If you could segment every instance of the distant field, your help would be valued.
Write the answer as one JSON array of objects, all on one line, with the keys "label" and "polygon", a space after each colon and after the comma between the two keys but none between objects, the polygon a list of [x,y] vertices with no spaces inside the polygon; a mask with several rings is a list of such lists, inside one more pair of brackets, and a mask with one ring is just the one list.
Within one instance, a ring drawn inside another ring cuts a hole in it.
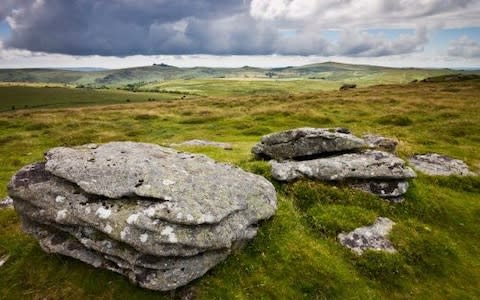
[{"label": "distant field", "polygon": [[337,90],[344,83],[354,83],[360,87],[364,87],[381,84],[400,84],[409,83],[414,80],[418,80],[439,74],[445,74],[440,70],[436,71],[392,69],[377,72],[357,71],[347,71],[338,73],[332,72],[319,73],[314,79],[288,78],[281,79],[257,78],[198,79],[182,80],[172,80],[142,84],[138,86],[138,91],[146,91],[175,92],[195,95],[210,96],[232,96],[265,95],[298,93],[308,93],[322,91]]},{"label": "distant field", "polygon": [[175,92],[195,95],[210,96],[236,96],[259,95],[273,95],[295,93],[305,93],[326,90],[331,90],[338,89],[341,84],[323,80],[302,80],[294,79],[286,80],[256,79],[246,78],[244,79],[204,79],[182,80],[175,80],[149,84],[139,87],[139,91],[158,91]]},{"label": "distant field", "polygon": [[406,83],[416,79],[422,79],[427,77],[457,73],[480,73],[479,71],[462,71],[446,69],[391,68],[377,66],[344,64],[332,62],[327,62],[302,66],[275,68],[259,68],[246,66],[241,68],[212,68],[204,67],[182,68],[165,65],[158,65],[120,69],[84,72],[76,71],[49,69],[0,69],[0,82],[58,83],[76,86],[105,87],[124,87],[129,84],[142,85],[160,84],[186,80],[187,85],[193,80],[230,79],[252,80],[265,79],[283,80],[288,79],[302,81],[309,79],[320,81],[327,89],[345,82],[356,83],[363,86],[375,84],[393,84]]},{"label": "distant field", "polygon": [[112,104],[116,103],[137,102],[168,99],[172,99],[179,96],[162,93],[146,93],[138,92],[136,93],[118,90],[105,90],[81,89],[58,87],[48,87],[16,86],[4,86],[0,85],[0,111],[6,111],[22,109],[41,108],[52,108]]},{"label": "distant field", "polygon": [[[421,175],[412,182],[404,203],[392,204],[360,191],[305,181],[289,184],[275,182],[278,198],[278,211],[274,218],[262,224],[257,237],[244,249],[236,253],[200,279],[174,293],[156,293],[133,286],[123,276],[93,268],[75,260],[56,255],[44,254],[34,239],[22,233],[17,216],[13,210],[0,210],[0,246],[12,257],[0,270],[0,299],[175,299],[192,296],[198,299],[480,299],[480,177],[430,177]],[[185,151],[203,153],[217,160],[228,162],[271,179],[267,162],[253,160],[250,150],[263,134],[298,127],[349,127],[356,135],[374,133],[396,138],[400,141],[398,152],[403,159],[417,152],[438,152],[465,160],[473,171],[480,172],[480,80],[374,86],[345,91],[323,91],[322,79],[307,81],[172,81],[159,86],[167,91],[171,89],[208,96],[204,97],[167,93],[162,101],[126,103],[128,97],[132,102],[148,100],[153,95],[120,91],[53,88],[12,87],[0,88],[2,107],[6,109],[0,117],[0,198],[6,195],[6,183],[20,167],[43,158],[43,153],[51,147],[124,140],[131,140],[166,145],[196,138],[233,143],[234,149],[230,151],[214,148],[184,147]],[[393,255],[373,252],[357,257],[335,240],[337,234],[372,222],[378,216],[387,217],[397,222],[390,238],[399,252]],[[53,108],[10,111],[10,105],[26,105]],[[84,106],[94,102],[114,105]],[[83,107],[67,107],[73,104]]]},{"label": "distant field", "polygon": [[78,106],[173,99],[178,99],[184,97],[212,97],[259,96],[301,94],[337,90],[344,83],[355,83],[359,87],[366,87],[379,84],[390,84],[409,83],[413,80],[423,79],[429,75],[445,74],[443,70],[393,69],[380,68],[380,71],[351,70],[347,71],[318,73],[324,75],[315,79],[250,77],[236,78],[209,78],[181,79],[158,81],[147,83],[143,82],[100,89],[84,88],[75,88],[75,85],[58,83],[12,82],[0,82],[0,112],[14,109],[71,107]]}]

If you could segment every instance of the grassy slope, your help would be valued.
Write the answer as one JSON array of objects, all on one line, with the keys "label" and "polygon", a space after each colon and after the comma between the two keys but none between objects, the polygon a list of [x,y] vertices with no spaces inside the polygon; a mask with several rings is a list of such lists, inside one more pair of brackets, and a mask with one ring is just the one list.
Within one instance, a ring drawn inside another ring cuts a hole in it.
[{"label": "grassy slope", "polygon": [[[12,257],[0,270],[0,298],[57,298],[80,299],[91,297],[103,299],[126,298],[168,298],[192,294],[202,299],[317,298],[443,298],[474,299],[480,296],[480,178],[441,178],[421,176],[413,182],[405,203],[393,205],[361,192],[310,182],[299,182],[287,185],[275,183],[278,191],[279,207],[277,215],[262,225],[258,236],[242,251],[232,256],[201,279],[171,295],[155,293],[132,286],[122,277],[107,271],[100,271],[69,258],[44,254],[34,240],[21,232],[16,214],[12,210],[0,211],[0,248],[6,248]],[[233,163],[251,171],[268,176],[268,163],[254,161],[248,151],[261,135],[274,131],[303,126],[342,126],[351,128],[355,134],[371,132],[399,138],[399,155],[405,157],[416,152],[435,151],[463,159],[476,171],[480,171],[480,121],[479,80],[456,83],[422,83],[403,86],[379,86],[342,92],[337,91],[261,96],[217,97],[184,99],[110,106],[19,111],[0,114],[0,197],[6,193],[5,185],[17,169],[28,163],[41,159],[44,151],[55,146],[119,140],[132,140],[164,144],[195,138],[232,142],[236,148],[232,151],[209,148],[183,148],[189,151],[204,153],[216,159]],[[399,254],[389,255],[372,252],[358,258],[335,241],[336,234],[370,223],[377,216],[388,216],[398,223],[391,236]]]}]

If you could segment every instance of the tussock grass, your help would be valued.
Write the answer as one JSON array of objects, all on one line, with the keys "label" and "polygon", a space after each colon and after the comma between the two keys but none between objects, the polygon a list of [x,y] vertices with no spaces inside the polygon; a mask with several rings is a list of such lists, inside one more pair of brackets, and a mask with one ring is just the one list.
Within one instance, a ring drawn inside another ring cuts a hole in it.
[{"label": "tussock grass", "polygon": [[[25,298],[74,299],[96,298],[169,299],[193,295],[200,299],[310,299],[449,298],[474,299],[480,297],[480,179],[476,177],[430,177],[421,175],[412,182],[404,204],[391,204],[363,192],[316,182],[302,181],[286,185],[273,181],[278,193],[278,212],[274,218],[263,223],[256,238],[202,278],[173,293],[156,293],[135,287],[122,277],[107,271],[100,271],[69,258],[43,253],[35,241],[21,231],[18,218],[13,210],[0,211],[0,246],[8,251],[10,259],[0,270],[0,298],[15,299]],[[70,108],[36,109],[0,113],[0,196],[6,195],[6,185],[11,176],[23,165],[42,159],[43,153],[51,147],[124,140],[132,140],[166,145],[196,138],[233,143],[234,149],[230,151],[209,147],[181,147],[186,151],[202,153],[218,160],[234,164],[272,180],[267,162],[254,160],[249,150],[262,134],[297,127],[349,127],[355,134],[374,133],[396,138],[400,141],[398,152],[404,158],[418,152],[438,152],[465,160],[475,172],[480,170],[480,117],[479,80],[451,83],[423,83],[362,88],[346,92],[320,91],[233,96],[192,97],[135,103]],[[399,252],[393,255],[373,252],[358,257],[337,243],[337,233],[370,224],[378,216],[389,217],[397,223],[390,237]],[[37,89],[29,97],[19,101],[41,102],[42,89]],[[62,89],[65,104],[69,101],[72,90]]]}]

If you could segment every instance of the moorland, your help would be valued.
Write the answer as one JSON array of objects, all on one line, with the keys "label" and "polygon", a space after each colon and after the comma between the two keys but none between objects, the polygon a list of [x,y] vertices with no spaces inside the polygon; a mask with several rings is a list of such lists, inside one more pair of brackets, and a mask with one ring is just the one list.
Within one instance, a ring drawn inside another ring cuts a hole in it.
[{"label": "moorland", "polygon": [[[309,181],[282,184],[271,179],[268,162],[254,160],[249,150],[265,133],[299,127],[348,127],[354,134],[375,133],[399,140],[398,155],[405,159],[416,153],[436,152],[464,160],[474,172],[480,172],[480,79],[450,80],[441,77],[425,82],[420,81],[427,77],[454,74],[453,70],[394,69],[364,66],[325,64],[323,69],[302,74],[300,67],[269,71],[253,68],[217,71],[220,74],[182,76],[170,66],[159,65],[146,68],[169,69],[168,76],[159,78],[139,68],[133,70],[82,72],[42,70],[4,70],[0,71],[0,135],[0,199],[7,194],[6,185],[13,174],[24,165],[42,159],[45,151],[52,147],[129,140],[167,145],[198,138],[231,143],[234,149],[229,151],[212,147],[181,147],[185,151],[203,153],[219,161],[231,163],[272,180],[277,189],[278,211],[274,218],[261,225],[257,238],[200,279],[174,293],[156,293],[133,286],[125,278],[107,271],[102,271],[65,257],[45,254],[34,239],[22,232],[17,215],[13,209],[0,210],[0,250],[10,255],[8,262],[0,268],[0,298],[11,299],[33,298],[77,299],[94,298],[105,299],[130,298],[134,299],[195,297],[201,299],[318,299],[329,298],[368,299],[440,298],[475,299],[480,297],[480,179],[476,177],[434,177],[421,174],[413,181],[403,203],[392,204],[360,191]],[[399,253],[392,254],[370,251],[359,257],[337,243],[336,234],[372,223],[379,216],[388,217],[397,223],[390,236]],[[358,83],[358,88],[345,91],[337,91],[343,82]],[[324,70],[333,66],[349,69],[344,74],[340,69]],[[206,68],[193,68],[200,74]]]}]

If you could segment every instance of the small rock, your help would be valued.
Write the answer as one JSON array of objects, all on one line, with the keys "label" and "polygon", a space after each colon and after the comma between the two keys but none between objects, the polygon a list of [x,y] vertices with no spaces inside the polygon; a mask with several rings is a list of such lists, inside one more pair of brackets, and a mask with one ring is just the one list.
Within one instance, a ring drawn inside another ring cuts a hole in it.
[{"label": "small rock", "polygon": [[1,267],[8,261],[9,257],[8,255],[3,255],[5,256],[0,256],[0,267]]},{"label": "small rock", "polygon": [[342,128],[336,128],[332,129],[324,128],[300,128],[296,129],[280,132],[270,134],[262,137],[261,142],[256,144],[251,150],[257,157],[262,158],[281,160],[296,158],[302,158],[346,151],[358,150],[365,146],[363,140],[348,133],[348,129]]},{"label": "small rock", "polygon": [[464,176],[472,176],[477,175],[470,171],[468,167],[463,161],[438,154],[434,153],[429,154],[422,154],[414,155],[409,161],[412,166],[417,170],[428,175],[437,176],[447,176],[451,175]]},{"label": "small rock", "polygon": [[390,253],[395,253],[396,250],[388,238],[390,232],[395,224],[391,219],[380,217],[376,219],[374,224],[370,226],[362,227],[356,229],[348,233],[339,233],[338,238],[339,242],[344,246],[350,249],[357,254],[360,255],[367,250],[373,250],[384,251]]},{"label": "small rock", "polygon": [[208,147],[206,146],[208,146],[221,148],[225,150],[233,150],[233,146],[231,144],[227,143],[210,141],[206,140],[194,139],[193,140],[189,140],[181,143],[175,144],[171,144],[170,147],[185,146]]},{"label": "small rock", "polygon": [[344,84],[338,89],[341,91],[352,89],[356,88],[358,86],[355,84]]},{"label": "small rock", "polygon": [[7,207],[12,207],[13,205],[13,200],[9,197],[8,197],[4,198],[4,199],[0,201],[0,209],[9,208]]},{"label": "small rock", "polygon": [[404,201],[403,195],[407,192],[409,185],[408,181],[400,180],[393,180],[391,181],[378,181],[356,182],[350,183],[349,186],[358,189],[374,194],[382,198],[386,198],[389,202],[400,203]]},{"label": "small rock", "polygon": [[367,134],[368,135],[363,135],[362,138],[370,149],[374,149],[389,152],[394,154],[398,143],[396,140],[388,138],[382,136]]}]

